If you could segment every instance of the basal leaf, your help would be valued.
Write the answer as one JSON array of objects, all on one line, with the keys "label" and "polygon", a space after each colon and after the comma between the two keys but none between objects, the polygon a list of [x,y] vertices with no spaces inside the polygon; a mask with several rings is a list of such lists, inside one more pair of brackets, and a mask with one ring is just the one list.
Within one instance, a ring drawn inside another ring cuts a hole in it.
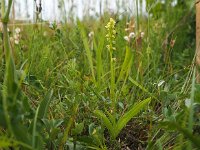
[{"label": "basal leaf", "polygon": [[95,112],[95,114],[98,118],[103,120],[104,124],[107,128],[109,131],[112,137],[113,135],[113,126],[109,119],[108,118],[103,112],[99,110],[95,110],[94,114]]},{"label": "basal leaf", "polygon": [[151,98],[148,98],[138,103],[132,107],[129,111],[124,114],[124,116],[119,119],[117,124],[116,135],[115,139],[120,132],[132,118],[140,112],[151,100]]}]

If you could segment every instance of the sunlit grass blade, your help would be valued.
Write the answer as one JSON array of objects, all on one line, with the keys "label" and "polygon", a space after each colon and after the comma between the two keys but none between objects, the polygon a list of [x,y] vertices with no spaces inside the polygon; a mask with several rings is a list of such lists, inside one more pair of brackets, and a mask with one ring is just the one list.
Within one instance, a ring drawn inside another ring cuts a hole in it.
[{"label": "sunlit grass blade", "polygon": [[103,34],[101,35],[98,36],[98,46],[96,41],[94,41],[94,45],[96,52],[96,60],[97,66],[96,64],[97,77],[98,87],[100,87],[101,81],[103,78],[101,78],[101,77],[103,73],[103,67],[102,56],[102,52],[104,47],[105,39],[103,36],[105,35]]},{"label": "sunlit grass blade", "polygon": [[132,58],[132,54],[129,47],[126,47],[126,53],[123,64],[122,63],[121,70],[119,76],[117,80],[117,83],[122,80],[124,76],[127,72],[128,70],[129,72],[129,67],[128,69],[129,65],[129,64],[132,59],[130,58]]},{"label": "sunlit grass blade", "polygon": [[36,148],[36,129],[38,114],[39,110],[39,106],[36,111],[35,116],[33,121],[33,125],[32,138],[32,147],[35,148]]},{"label": "sunlit grass blade", "polygon": [[135,86],[139,87],[142,91],[146,93],[150,93],[146,88],[133,79],[134,78],[129,77],[129,79]]},{"label": "sunlit grass blade", "polygon": [[5,147],[5,149],[13,147],[21,146],[27,149],[33,150],[33,148],[25,143],[20,142],[16,140],[8,138],[9,137],[1,136],[0,139],[0,148],[4,149]]},{"label": "sunlit grass blade", "polygon": [[86,53],[87,59],[88,57],[88,63],[89,63],[91,74],[92,72],[93,81],[96,82],[94,70],[93,59],[92,61],[93,57],[92,59],[92,53],[89,47],[89,45],[87,35],[83,26],[81,22],[79,20],[78,23],[79,31],[80,31],[83,43]]},{"label": "sunlit grass blade", "polygon": [[8,148],[12,146],[17,146],[17,143],[10,139],[6,137],[0,137],[0,148]]},{"label": "sunlit grass blade", "polygon": [[109,119],[103,112],[99,110],[95,110],[94,113],[98,118],[103,120],[104,125],[106,126],[110,133],[113,138],[116,136],[114,136],[115,134],[113,132],[113,126]]},{"label": "sunlit grass blade", "polygon": [[131,77],[127,78],[130,79],[128,80],[132,82],[130,83],[132,83],[137,87],[138,87],[144,92],[150,95],[152,98],[157,99],[150,91],[149,93],[149,89],[148,91],[144,86],[140,84],[132,78]]}]

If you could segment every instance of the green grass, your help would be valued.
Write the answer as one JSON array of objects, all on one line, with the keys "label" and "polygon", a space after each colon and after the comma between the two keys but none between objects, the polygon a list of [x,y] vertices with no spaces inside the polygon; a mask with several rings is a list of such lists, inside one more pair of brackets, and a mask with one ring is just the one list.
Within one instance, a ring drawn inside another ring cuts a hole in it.
[{"label": "green grass", "polygon": [[[194,49],[194,13],[191,9],[189,4],[185,3],[173,7],[169,4],[155,3],[149,0],[147,4],[148,17],[144,16],[138,12],[136,16],[131,16],[127,13],[111,16],[106,13],[99,19],[84,19],[76,22],[63,24],[61,28],[55,24],[51,29],[47,25],[39,26],[35,25],[21,26],[20,41],[18,45],[11,43],[12,52],[4,58],[3,50],[0,46],[0,56],[1,60],[0,71],[0,148],[31,149],[111,149],[115,150],[127,147],[134,149],[142,148],[147,149],[199,149],[199,85],[195,83]],[[111,17],[117,22],[112,29],[117,31],[114,39],[110,31],[105,28]],[[135,37],[129,41],[124,40],[124,36],[128,36],[131,32],[135,32]],[[136,28],[132,28],[126,24],[133,21]],[[105,45],[109,45],[117,50],[111,50]],[[106,34],[110,34],[110,39],[106,39]],[[176,40],[174,46],[169,42]],[[141,38],[141,32],[146,34]],[[131,31],[124,31],[129,27]],[[93,32],[92,36],[88,35]]]}]

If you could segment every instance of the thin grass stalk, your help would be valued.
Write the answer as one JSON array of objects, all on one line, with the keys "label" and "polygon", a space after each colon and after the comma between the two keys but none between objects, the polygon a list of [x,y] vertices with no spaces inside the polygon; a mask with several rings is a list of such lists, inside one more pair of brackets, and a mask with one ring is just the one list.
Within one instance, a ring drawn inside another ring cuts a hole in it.
[{"label": "thin grass stalk", "polygon": [[93,62],[92,57],[93,56],[91,51],[89,45],[85,30],[81,22],[79,20],[78,23],[79,28],[82,38],[84,47],[86,52],[86,57],[87,55],[89,65],[93,79],[93,81],[96,85],[96,80],[95,75]]},{"label": "thin grass stalk", "polygon": [[[115,66],[114,68],[115,64],[114,66],[114,60],[112,54],[113,56],[113,52],[111,50],[110,52],[110,69],[111,75],[111,79],[110,83],[111,81],[110,86],[110,96],[112,103],[112,107],[114,115],[115,113],[115,103],[116,105],[115,98]],[[111,48],[112,50],[112,45]]]},{"label": "thin grass stalk", "polygon": [[97,80],[98,84],[98,87],[100,87],[101,82],[102,68],[103,68],[101,54],[102,53],[100,49],[98,49],[97,52],[97,78],[98,82]]},{"label": "thin grass stalk", "polygon": [[136,9],[137,23],[137,30],[139,34],[139,5],[138,0],[136,0]]},{"label": "thin grass stalk", "polygon": [[36,111],[36,113],[34,119],[33,127],[32,136],[32,148],[35,148],[36,142],[36,131],[37,117],[38,119],[39,106]]},{"label": "thin grass stalk", "polygon": [[7,127],[8,125],[8,132],[9,130],[10,134],[13,134],[10,117],[9,115],[8,108],[8,103],[7,98],[8,96],[8,92],[12,92],[10,93],[13,97],[13,92],[12,94],[13,88],[13,84],[15,81],[16,77],[15,66],[14,61],[12,56],[11,51],[10,45],[8,32],[7,27],[8,29],[7,25],[9,20],[9,16],[12,4],[12,0],[9,0],[8,4],[8,8],[6,10],[5,5],[5,0],[1,0],[2,19],[3,27],[3,44],[4,52],[6,63],[5,73],[4,77],[4,81],[3,98],[3,105],[4,113],[6,121]]},{"label": "thin grass stalk", "polygon": [[74,114],[71,116],[66,126],[63,137],[60,144],[59,149],[59,150],[63,150],[64,148],[64,146],[68,138],[71,127],[73,125],[77,111],[78,111],[78,106],[80,105],[76,104],[75,105],[73,109]]},{"label": "thin grass stalk", "polygon": [[[102,78],[103,71],[102,56],[102,52],[105,40],[103,39],[105,38],[101,38],[99,42],[98,41],[99,46],[97,46],[97,44],[95,40],[94,41],[94,47],[96,51],[96,59],[97,63],[96,67],[97,73],[97,86],[99,90],[101,86],[101,84],[103,79]],[[101,34],[100,38],[102,36]]]},{"label": "thin grass stalk", "polygon": [[[194,68],[193,76],[192,81],[192,85],[190,99],[189,115],[189,117],[188,128],[191,133],[193,132],[193,125],[194,123],[193,124],[194,120],[193,118],[194,112],[193,106],[194,102],[195,88],[195,83],[196,77],[195,79],[196,73],[196,68]],[[188,146],[188,149],[192,149],[192,143],[190,142]]]}]

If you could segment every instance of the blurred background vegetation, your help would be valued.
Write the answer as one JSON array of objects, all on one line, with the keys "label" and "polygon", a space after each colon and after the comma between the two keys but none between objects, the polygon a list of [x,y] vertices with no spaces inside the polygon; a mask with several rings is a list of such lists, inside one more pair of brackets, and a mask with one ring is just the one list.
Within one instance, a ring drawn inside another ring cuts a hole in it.
[{"label": "blurred background vegetation", "polygon": [[[0,47],[0,87],[1,91],[0,96],[0,148],[39,149],[111,149],[115,150],[120,149],[130,150],[143,149],[189,149],[194,148],[199,149],[199,129],[200,125],[199,118],[199,86],[193,82],[195,76],[192,77],[195,48],[195,5],[193,0],[102,0],[98,1],[94,0],[55,0],[49,5],[50,1],[38,0],[30,2],[29,0],[19,1],[15,0],[10,17],[9,28],[10,42],[16,67],[17,82],[12,85],[11,91],[6,91],[5,81],[9,81],[13,75],[6,68],[3,47]],[[102,118],[98,120],[98,116],[102,115],[99,110],[105,113],[112,125],[118,120],[125,116],[126,112],[130,112],[133,108],[141,114],[133,116],[116,138]],[[107,48],[106,31],[105,27],[111,17],[116,21],[116,38],[113,44],[116,49],[113,53],[112,59],[110,59],[110,52]],[[114,111],[112,106],[113,100],[110,93],[112,79],[116,80],[114,90],[116,110]],[[133,41],[126,40],[129,28],[134,36]],[[152,101],[145,110],[133,106],[141,107],[148,102],[151,96]],[[9,96],[6,102],[2,100],[5,93]],[[112,60],[114,65],[114,71],[109,67]],[[10,120],[10,125],[6,120],[7,115]],[[1,46],[4,39],[0,39]],[[114,77],[110,74],[114,72]],[[193,119],[191,128],[191,118]],[[9,97],[10,93],[14,95]],[[7,104],[6,108],[3,104]]]}]

